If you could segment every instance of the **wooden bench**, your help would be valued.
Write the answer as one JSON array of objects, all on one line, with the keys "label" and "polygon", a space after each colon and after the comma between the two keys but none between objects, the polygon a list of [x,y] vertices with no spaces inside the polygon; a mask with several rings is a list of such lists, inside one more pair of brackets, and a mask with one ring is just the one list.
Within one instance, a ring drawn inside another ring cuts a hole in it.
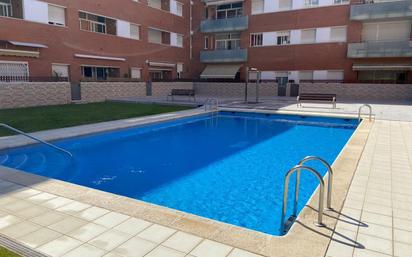
[{"label": "wooden bench", "polygon": [[196,101],[195,94],[195,90],[189,89],[172,89],[170,94],[167,97],[168,100],[170,96],[173,102],[174,100],[174,96],[188,96],[190,100],[191,96],[192,97],[194,102]]},{"label": "wooden bench", "polygon": [[305,102],[328,102],[332,104],[334,109],[335,107],[336,109],[336,94],[321,94],[305,93],[301,93],[297,98],[297,107],[302,107],[302,103]]}]

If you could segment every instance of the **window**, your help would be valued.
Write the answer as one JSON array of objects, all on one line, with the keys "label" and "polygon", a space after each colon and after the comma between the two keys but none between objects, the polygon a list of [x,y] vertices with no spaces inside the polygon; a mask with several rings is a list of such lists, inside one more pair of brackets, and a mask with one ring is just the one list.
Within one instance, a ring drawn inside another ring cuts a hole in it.
[{"label": "window", "polygon": [[226,50],[239,49],[240,47],[240,33],[230,33],[226,34],[217,34],[215,37],[216,44],[216,49],[221,50]]},{"label": "window", "polygon": [[79,12],[80,28],[82,30],[94,32],[99,33],[116,35],[116,20],[97,15],[84,12]]},{"label": "window", "polygon": [[0,16],[7,17],[19,18],[22,19],[23,17],[23,11],[22,4],[22,0],[0,0]]},{"label": "window", "polygon": [[183,67],[183,63],[177,63],[177,70],[176,68],[178,78],[183,78],[183,70],[184,72]]},{"label": "window", "polygon": [[148,0],[148,6],[158,9],[159,9],[170,12],[170,0]]},{"label": "window", "polygon": [[408,82],[407,79],[407,72],[405,71],[401,71],[379,70],[371,70],[369,71],[358,71],[358,80],[360,81],[374,83],[396,83],[403,84]]},{"label": "window", "polygon": [[179,16],[183,16],[183,4],[179,2],[177,2],[176,5],[176,14]]},{"label": "window", "polygon": [[179,47],[183,47],[183,35],[179,34],[177,36],[177,46]]},{"label": "window", "polygon": [[251,34],[251,45],[252,47],[261,46],[263,45],[263,34],[261,33],[253,33],[255,34]]},{"label": "window", "polygon": [[342,71],[327,71],[327,79],[330,80],[343,81],[344,77],[344,72]]},{"label": "window", "polygon": [[316,29],[308,29],[306,30],[302,30],[301,33],[301,43],[312,43],[316,42]]},{"label": "window", "polygon": [[106,80],[110,78],[119,78],[120,76],[120,68],[104,67],[86,66],[82,66],[82,74],[83,78],[94,80]]},{"label": "window", "polygon": [[332,42],[346,42],[346,38],[347,32],[346,26],[342,26],[344,27],[332,27],[331,30],[330,38]]},{"label": "window", "polygon": [[290,31],[286,31],[282,32],[277,32],[277,45],[285,45],[290,44]]},{"label": "window", "polygon": [[131,70],[130,78],[131,77],[133,79],[141,79],[141,68],[132,67]]},{"label": "window", "polygon": [[130,24],[130,38],[138,40],[140,39],[140,29],[139,25],[134,24]]},{"label": "window", "polygon": [[318,6],[319,4],[319,0],[305,0],[304,2],[304,6],[307,7],[311,7]]},{"label": "window", "polygon": [[396,21],[394,22],[390,22],[368,23],[363,23],[362,34],[362,40],[365,41],[404,41],[409,40],[411,31],[411,21]]},{"label": "window", "polygon": [[243,15],[243,3],[241,2],[237,2],[239,3],[226,4],[217,6],[216,15],[217,19],[224,19],[238,17]]},{"label": "window", "polygon": [[279,10],[290,10],[292,7],[292,0],[279,0]]},{"label": "window", "polygon": [[150,29],[148,31],[148,40],[150,43],[154,43],[161,44],[162,42],[162,32],[158,30]]},{"label": "window", "polygon": [[313,80],[313,71],[300,71],[299,74],[299,80]]},{"label": "window", "polygon": [[63,78],[68,78],[69,76],[69,67],[68,65],[58,64],[52,64],[52,77]]},{"label": "window", "polygon": [[48,5],[48,10],[49,24],[50,24],[61,26],[65,26],[65,8],[57,6],[52,5]]},{"label": "window", "polygon": [[264,0],[252,0],[252,14],[259,14],[264,13]]},{"label": "window", "polygon": [[12,82],[27,81],[29,76],[29,72],[28,65],[27,63],[13,62],[0,62],[0,82]]},{"label": "window", "polygon": [[344,4],[349,3],[349,0],[334,0],[334,4]]},{"label": "window", "polygon": [[209,49],[209,38],[206,36],[204,39],[204,49]]}]

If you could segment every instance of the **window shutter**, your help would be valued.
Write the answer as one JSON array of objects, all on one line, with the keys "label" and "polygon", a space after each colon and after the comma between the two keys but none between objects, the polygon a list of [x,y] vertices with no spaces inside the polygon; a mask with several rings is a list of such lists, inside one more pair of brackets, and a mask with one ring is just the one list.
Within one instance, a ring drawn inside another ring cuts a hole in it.
[{"label": "window shutter", "polygon": [[252,0],[252,14],[257,14],[264,13],[264,0]]},{"label": "window shutter", "polygon": [[330,38],[331,36],[331,41],[337,42],[335,41],[344,42],[346,41],[347,31],[346,27],[332,27],[331,29],[331,33]]},{"label": "window shutter", "polygon": [[134,39],[139,40],[140,36],[140,32],[139,29],[140,31],[139,25],[134,24],[130,24],[130,38]]},{"label": "window shutter", "polygon": [[301,33],[301,42],[304,43],[314,43],[316,40],[316,29],[310,29],[306,30],[302,30]]},{"label": "window shutter", "polygon": [[61,7],[50,5],[48,7],[48,11],[49,23],[57,25],[65,26],[65,9]]},{"label": "window shutter", "polygon": [[313,80],[313,71],[300,71],[299,74],[299,79],[302,80]]},{"label": "window shutter", "polygon": [[343,80],[344,78],[344,72],[342,71],[328,71],[327,74],[327,79],[330,80]]},{"label": "window shutter", "polygon": [[148,41],[152,43],[154,43],[161,44],[162,42],[162,32],[157,30],[149,29],[148,32]]}]

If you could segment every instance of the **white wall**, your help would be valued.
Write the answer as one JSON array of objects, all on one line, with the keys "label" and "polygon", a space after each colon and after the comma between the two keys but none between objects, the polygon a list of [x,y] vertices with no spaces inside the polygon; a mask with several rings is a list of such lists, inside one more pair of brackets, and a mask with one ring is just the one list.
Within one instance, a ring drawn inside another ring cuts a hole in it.
[{"label": "white wall", "polygon": [[130,23],[122,20],[117,20],[116,25],[117,23],[117,36],[128,38],[130,38]]},{"label": "white wall", "polygon": [[174,46],[178,46],[177,41],[177,33],[175,33],[171,32],[170,35],[170,45]]},{"label": "white wall", "polygon": [[24,18],[26,20],[43,23],[47,23],[49,22],[48,13],[48,4],[45,2],[43,2],[35,0],[24,0],[23,6]]},{"label": "white wall", "polygon": [[[263,13],[266,13],[283,11],[285,10],[279,10],[279,0],[264,0],[264,8]],[[291,9],[300,9],[309,8],[304,5],[305,0],[290,0],[292,1],[292,5]],[[310,8],[329,6],[334,5],[334,0],[319,0],[319,2],[318,6],[311,6]]]}]

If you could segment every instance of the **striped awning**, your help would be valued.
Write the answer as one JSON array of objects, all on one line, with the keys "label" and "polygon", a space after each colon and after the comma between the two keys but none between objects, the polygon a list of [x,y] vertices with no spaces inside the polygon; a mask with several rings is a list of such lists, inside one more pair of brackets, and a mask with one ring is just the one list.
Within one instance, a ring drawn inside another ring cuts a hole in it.
[{"label": "striped awning", "polygon": [[20,46],[36,48],[47,48],[47,46],[42,44],[36,43],[25,42],[13,41],[7,41],[11,44],[16,46]]},{"label": "striped awning", "polygon": [[38,51],[25,51],[21,50],[5,49],[0,49],[0,56],[7,56],[24,57],[39,58],[40,54]]},{"label": "striped awning", "polygon": [[234,79],[241,66],[242,65],[236,64],[210,64],[205,68],[201,75],[201,78],[204,79],[212,78],[215,79]]},{"label": "striped awning", "polygon": [[358,71],[359,71],[366,70],[364,71],[371,70],[412,70],[412,64],[354,64],[353,66],[353,70]]}]

